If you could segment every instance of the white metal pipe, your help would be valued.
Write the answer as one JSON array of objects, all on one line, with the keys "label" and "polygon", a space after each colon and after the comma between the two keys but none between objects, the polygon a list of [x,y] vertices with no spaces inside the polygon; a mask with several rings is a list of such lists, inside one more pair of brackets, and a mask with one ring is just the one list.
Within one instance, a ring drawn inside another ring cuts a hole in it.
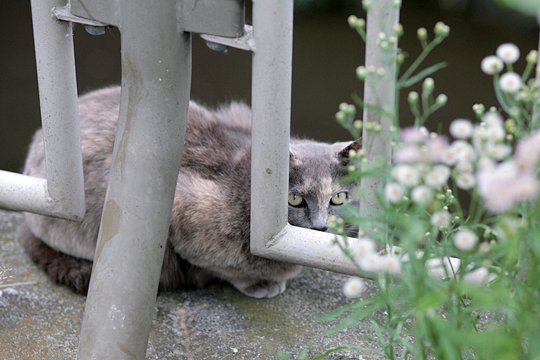
[{"label": "white metal pipe", "polygon": [[[266,244],[265,255],[271,258],[278,258],[282,261],[323,269],[340,273],[348,274],[357,276],[361,273],[365,277],[372,277],[372,274],[361,272],[357,266],[355,266],[351,260],[345,257],[341,250],[336,244],[336,235],[330,233],[312,230],[291,225],[287,225]],[[345,238],[340,237],[340,241],[347,241],[350,248],[354,249],[358,242],[356,238]]]},{"label": "white metal pipe", "polygon": [[[382,109],[388,113],[393,113],[395,108],[396,65],[397,41],[389,44],[386,50],[381,49],[377,41],[381,33],[385,35],[387,40],[391,36],[396,37],[395,30],[399,20],[399,7],[395,6],[393,0],[372,1],[367,16],[366,68],[374,67],[378,69],[383,69],[385,75],[366,77],[364,91],[364,103]],[[393,120],[390,116],[383,115],[379,112],[371,110],[365,107],[363,117],[364,121],[375,122],[381,125],[381,133],[375,133],[364,126],[362,136],[362,145],[366,155],[367,162],[372,166],[383,166],[390,164],[392,151],[390,130]],[[363,217],[373,219],[381,216],[377,202],[377,190],[383,185],[383,180],[379,178],[364,176],[361,181],[360,191],[361,197],[360,212]]]},{"label": "white metal pipe", "polygon": [[27,211],[74,220],[81,220],[85,212],[82,158],[80,144],[74,55],[71,23],[58,21],[52,15],[53,7],[66,5],[66,0],[32,0],[32,13],[41,115],[44,136],[47,180],[0,170],[0,207],[20,211]]},{"label": "white metal pipe", "polygon": [[253,0],[253,34],[255,45],[252,72],[252,109],[253,113],[251,167],[251,252],[265,256],[266,242],[287,225],[287,210],[290,122],[293,13],[293,1]]},{"label": "white metal pipe", "polygon": [[[46,179],[37,178],[10,172],[0,170],[0,207],[18,211],[28,211],[38,213],[43,213],[47,210],[51,210],[51,202],[47,190],[47,183]],[[51,211],[47,211],[47,214],[51,214]]]},{"label": "white metal pipe", "polygon": [[74,59],[72,24],[56,20],[52,13],[54,7],[67,5],[65,0],[32,0],[31,4],[40,102],[42,124],[44,136],[47,176],[47,191],[52,201],[53,212],[72,219],[81,219],[85,213],[84,187],[79,129],[76,79]]},{"label": "white metal pipe", "polygon": [[190,92],[191,64],[191,34],[183,32],[176,22],[176,0],[163,0],[158,3],[143,0],[122,0],[121,5],[122,92],[119,123],[113,156],[113,160],[94,260],[94,264],[82,327],[78,355],[78,359],[143,359],[145,355],[168,231],[173,198],[180,165]]}]

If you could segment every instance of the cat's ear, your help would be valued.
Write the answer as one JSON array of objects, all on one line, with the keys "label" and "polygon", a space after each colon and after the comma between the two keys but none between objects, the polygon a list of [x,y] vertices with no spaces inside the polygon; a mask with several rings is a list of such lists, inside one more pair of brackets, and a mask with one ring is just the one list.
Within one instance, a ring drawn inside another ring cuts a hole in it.
[{"label": "cat's ear", "polygon": [[339,143],[343,146],[339,147],[341,148],[338,153],[338,159],[342,162],[347,162],[349,158],[349,155],[351,150],[358,151],[362,148],[361,143],[357,141],[352,141],[354,142],[344,143]]},{"label": "cat's ear", "polygon": [[289,163],[292,164],[296,162],[297,160],[297,158],[292,150],[293,149],[289,149]]}]

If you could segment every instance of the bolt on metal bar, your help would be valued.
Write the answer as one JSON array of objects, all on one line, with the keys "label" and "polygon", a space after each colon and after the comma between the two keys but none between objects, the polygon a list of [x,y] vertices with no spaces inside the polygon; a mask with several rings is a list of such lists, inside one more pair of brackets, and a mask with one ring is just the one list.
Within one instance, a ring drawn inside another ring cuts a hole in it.
[{"label": "bolt on metal bar", "polygon": [[80,146],[76,82],[72,30],[71,23],[57,21],[51,14],[51,9],[66,5],[66,0],[32,0],[31,4],[41,115],[44,136],[47,180],[0,170],[0,207],[15,210],[32,212],[75,220],[81,220],[85,212],[82,156]]},{"label": "bolt on metal bar", "polygon": [[119,122],[113,156],[113,160],[94,260],[94,264],[81,332],[78,359],[143,359],[145,355],[167,237],[173,198],[180,166],[190,93],[191,67],[191,36],[179,27],[175,16],[176,0],[161,0],[159,4],[142,0],[121,0],[121,10],[122,93]]}]

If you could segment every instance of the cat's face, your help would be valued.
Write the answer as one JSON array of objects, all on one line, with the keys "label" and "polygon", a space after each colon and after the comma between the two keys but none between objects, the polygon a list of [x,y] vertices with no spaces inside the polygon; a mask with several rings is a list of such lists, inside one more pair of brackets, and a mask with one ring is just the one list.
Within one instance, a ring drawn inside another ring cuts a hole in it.
[{"label": "cat's face", "polygon": [[357,150],[361,147],[357,142],[347,143],[325,144],[301,140],[291,143],[290,158],[289,193],[288,204],[289,202],[288,220],[291,225],[322,231],[326,231],[329,216],[336,215],[340,207],[350,199],[350,192],[353,188],[353,184],[343,184],[339,180],[345,173],[344,167],[347,165],[349,150]]}]

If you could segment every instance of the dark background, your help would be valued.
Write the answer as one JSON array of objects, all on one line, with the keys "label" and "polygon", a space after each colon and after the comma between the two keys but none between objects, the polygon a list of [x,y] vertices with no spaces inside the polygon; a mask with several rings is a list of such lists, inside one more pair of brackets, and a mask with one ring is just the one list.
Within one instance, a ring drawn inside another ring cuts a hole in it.
[{"label": "dark background", "polygon": [[[484,56],[494,53],[497,46],[504,42],[515,42],[521,49],[523,54],[517,69],[523,68],[523,58],[529,50],[538,48],[538,29],[534,20],[497,6],[490,0],[403,0],[401,20],[406,32],[399,46],[410,54],[408,62],[420,51],[415,30],[422,25],[431,33],[434,24],[440,20],[451,26],[451,36],[428,59],[428,64],[444,60],[450,65],[435,75],[436,93],[446,93],[449,98],[447,106],[436,114],[427,126],[435,130],[457,117],[472,117],[472,104],[482,102],[487,106],[495,104],[490,78],[481,72],[479,65]],[[362,94],[362,84],[355,78],[355,68],[364,62],[364,45],[354,31],[349,28],[346,19],[351,14],[363,15],[357,1],[345,0],[297,0],[294,33],[292,117],[292,130],[294,134],[324,141],[344,140],[350,136],[334,121],[334,115],[340,102],[351,101],[351,93]],[[0,0],[0,144],[0,170],[20,171],[32,133],[40,126],[39,107],[29,0]],[[199,37],[194,35],[192,98],[211,106],[233,99],[250,100],[251,55],[231,48],[226,54],[211,52]],[[120,81],[120,34],[116,29],[104,36],[88,35],[82,26],[76,26],[74,34],[79,94]],[[412,119],[405,102],[401,106],[401,124],[408,124]],[[404,92],[402,102],[407,98]]]}]

